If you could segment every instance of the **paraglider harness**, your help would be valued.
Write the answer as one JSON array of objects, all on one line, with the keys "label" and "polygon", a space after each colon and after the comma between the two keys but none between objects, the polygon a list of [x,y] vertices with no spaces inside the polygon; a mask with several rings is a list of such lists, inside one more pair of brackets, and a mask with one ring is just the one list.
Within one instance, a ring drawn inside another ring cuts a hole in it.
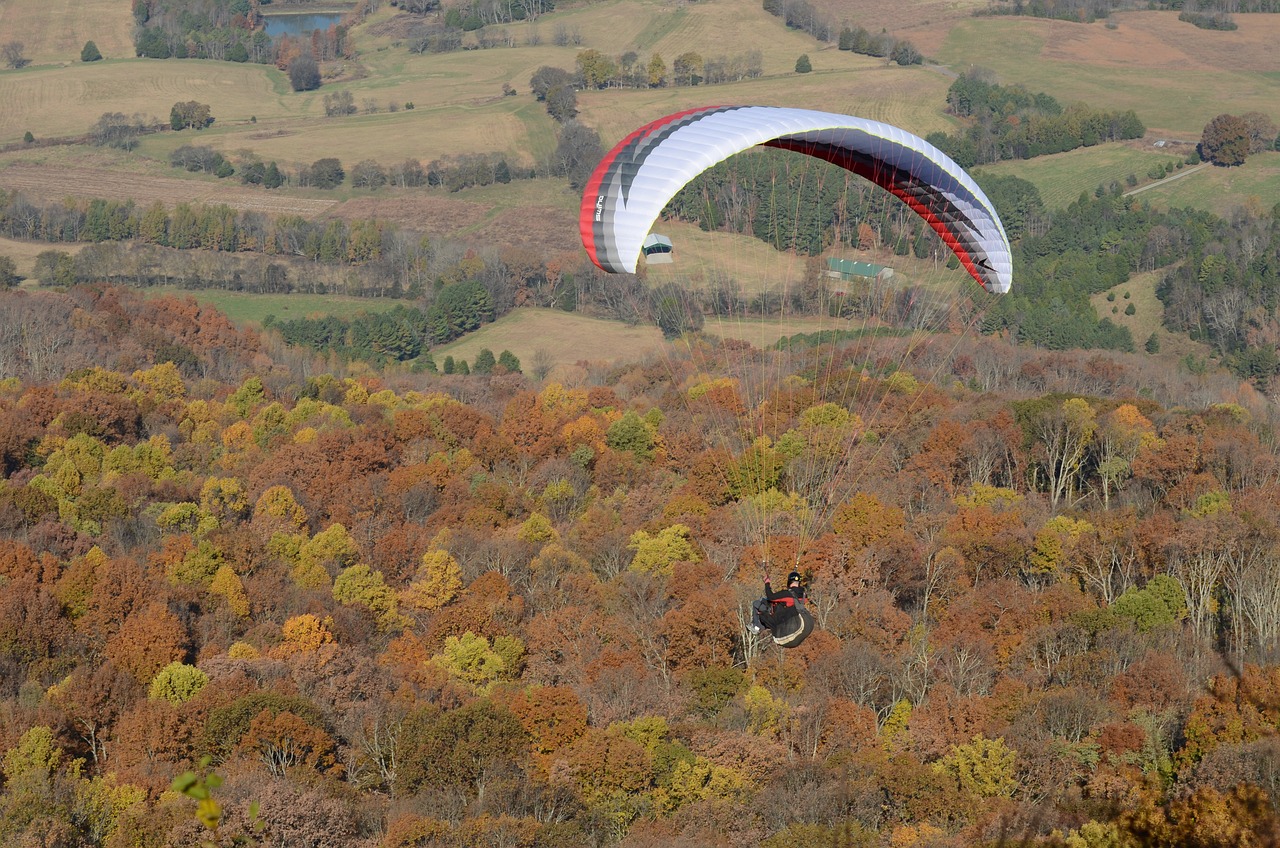
[{"label": "paraglider harness", "polygon": [[798,593],[790,588],[793,575],[798,580],[798,575],[793,574],[788,576],[788,591],[773,596],[770,590],[762,600],[767,602],[768,620],[773,623],[769,627],[774,643],[784,648],[798,647],[814,629],[814,621],[805,604],[804,591],[801,587]]}]

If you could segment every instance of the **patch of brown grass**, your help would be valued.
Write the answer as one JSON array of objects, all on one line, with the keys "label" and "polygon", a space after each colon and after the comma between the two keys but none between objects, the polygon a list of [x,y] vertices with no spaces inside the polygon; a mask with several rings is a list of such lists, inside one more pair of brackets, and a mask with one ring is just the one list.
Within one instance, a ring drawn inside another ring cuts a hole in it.
[{"label": "patch of brown grass", "polygon": [[347,200],[331,209],[331,215],[351,220],[375,218],[401,226],[433,234],[454,236],[483,222],[490,208],[482,204],[464,201],[420,191],[389,193]]},{"label": "patch of brown grass", "polygon": [[15,261],[16,271],[20,276],[29,278],[22,285],[33,285],[34,281],[30,279],[33,272],[36,257],[45,250],[55,249],[74,255],[80,251],[85,245],[81,243],[65,243],[51,244],[43,242],[31,242],[14,240],[0,237],[0,256],[7,256]]},{"label": "patch of brown grass", "polygon": [[1048,22],[1048,37],[1043,53],[1044,57],[1078,64],[1124,67],[1164,68],[1181,72],[1206,70],[1252,72],[1280,71],[1280,21],[1275,14],[1234,15],[1240,27],[1234,31],[1207,31],[1178,20],[1178,12],[1147,12],[1117,13],[1111,17],[1118,26],[1112,30],[1101,24],[1079,25],[1057,22]]},{"label": "patch of brown grass", "polygon": [[261,212],[270,215],[295,214],[310,217],[321,216],[337,203],[334,199],[301,197],[248,187],[235,182],[191,180],[174,177],[149,176],[141,180],[134,174],[101,168],[19,163],[0,169],[0,187],[21,192],[34,200],[48,202],[66,198],[132,200],[142,208],[160,200],[170,208],[180,202],[198,204],[224,204],[240,210]]},{"label": "patch of brown grass", "polygon": [[631,326],[623,323],[552,310],[523,308],[514,311],[458,341],[432,350],[432,356],[439,366],[447,355],[471,362],[483,347],[497,354],[508,349],[519,358],[525,373],[529,373],[540,351],[556,369],[551,376],[563,375],[576,363],[606,363],[638,361],[649,355],[661,352],[666,344],[659,330],[652,326]]}]

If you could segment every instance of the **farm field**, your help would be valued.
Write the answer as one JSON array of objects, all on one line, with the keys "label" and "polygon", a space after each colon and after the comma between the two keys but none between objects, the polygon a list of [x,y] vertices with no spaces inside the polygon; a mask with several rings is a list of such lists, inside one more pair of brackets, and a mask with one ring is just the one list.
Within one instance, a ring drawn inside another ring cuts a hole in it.
[{"label": "farm field", "polygon": [[[175,102],[193,100],[210,105],[216,125],[301,113],[314,98],[320,112],[318,95],[303,97],[292,92],[283,73],[270,66],[203,60],[110,59],[89,64],[78,63],[51,68],[32,66],[21,70],[0,72],[0,144],[21,140],[27,130],[38,138],[84,135],[103,113],[139,114],[165,123]],[[36,5],[18,1],[17,5]]]},{"label": "farm field", "polygon": [[1023,18],[980,17],[955,22],[935,57],[954,69],[979,66],[993,70],[1002,84],[1020,83],[1031,90],[1047,92],[1065,104],[1082,101],[1096,108],[1118,110],[1133,109],[1152,132],[1198,139],[1205,124],[1228,105],[1237,114],[1253,110],[1274,113],[1280,98],[1280,53],[1273,48],[1280,40],[1280,16],[1272,14],[1237,14],[1238,31],[1209,33],[1177,20],[1177,12],[1134,12],[1113,14],[1114,30],[1101,23],[1085,24]]},{"label": "farm field", "polygon": [[980,173],[1019,177],[1035,184],[1048,208],[1064,208],[1084,193],[1091,195],[1099,185],[1108,185],[1114,181],[1124,186],[1129,175],[1135,175],[1141,183],[1148,182],[1147,173],[1151,168],[1170,162],[1181,162],[1194,147],[1192,143],[1171,148],[1154,148],[1151,143],[1155,139],[1150,138],[1137,143],[1110,143],[1027,160],[1009,160],[975,169]]},{"label": "farm field", "polygon": [[413,301],[403,300],[359,298],[331,295],[289,294],[285,295],[257,294],[211,289],[188,289],[175,287],[159,286],[141,290],[149,297],[168,295],[180,298],[190,297],[203,304],[213,306],[239,325],[259,327],[269,314],[280,320],[323,317],[333,315],[348,317],[361,312],[373,313],[387,311],[398,305],[413,306]]}]

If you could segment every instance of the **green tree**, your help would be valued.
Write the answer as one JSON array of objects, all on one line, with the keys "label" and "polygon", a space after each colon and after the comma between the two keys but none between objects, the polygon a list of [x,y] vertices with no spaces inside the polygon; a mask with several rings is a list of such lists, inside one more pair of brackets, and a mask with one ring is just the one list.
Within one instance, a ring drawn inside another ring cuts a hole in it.
[{"label": "green tree", "polygon": [[1018,786],[1016,775],[1016,752],[1005,745],[1003,739],[988,739],[979,734],[969,743],[952,746],[950,751],[937,765],[938,770],[953,776],[964,790],[981,798],[1010,797]]},{"label": "green tree", "polygon": [[576,59],[578,74],[585,86],[598,89],[605,88],[616,79],[618,72],[617,64],[610,58],[598,50],[588,49],[578,53]]},{"label": "green tree", "polygon": [[701,559],[690,538],[691,531],[689,527],[683,524],[674,524],[653,534],[638,529],[629,539],[628,548],[636,552],[629,567],[633,570],[665,575],[671,575],[675,562],[696,562]]},{"label": "green tree", "polygon": [[510,351],[504,349],[498,356],[497,364],[509,373],[521,373],[521,361]]},{"label": "green tree", "polygon": [[812,71],[812,67],[810,59],[807,54],[801,54],[795,64],[795,73],[808,73]]},{"label": "green tree", "polygon": [[80,55],[81,62],[91,62],[101,60],[103,57],[95,43],[91,40],[85,42]]},{"label": "green tree", "polygon": [[478,353],[474,362],[472,369],[476,374],[490,374],[497,363],[493,353],[489,348],[482,348]]},{"label": "green tree", "polygon": [[639,459],[648,460],[653,457],[655,442],[654,433],[642,417],[632,409],[611,425],[606,433],[606,444],[614,450],[631,452]]},{"label": "green tree", "polygon": [[380,630],[386,631],[403,628],[410,622],[398,610],[398,601],[394,592],[386,585],[382,573],[364,565],[356,565],[342,571],[333,582],[333,598],[346,605],[364,606],[372,613]]},{"label": "green tree", "polygon": [[510,636],[498,636],[491,640],[468,631],[459,636],[447,637],[441,653],[432,658],[432,663],[445,670],[477,691],[486,692],[497,680],[513,680],[519,673],[524,656],[524,647],[520,640]]},{"label": "green tree", "polygon": [[193,101],[177,102],[171,107],[170,126],[175,131],[189,128],[202,129],[212,124],[213,119],[209,105]]},{"label": "green tree", "polygon": [[1154,354],[1160,352],[1160,342],[1157,335],[1154,331],[1146,341],[1144,348],[1146,352]]},{"label": "green tree", "polygon": [[1116,614],[1133,620],[1140,632],[1149,632],[1159,627],[1170,625],[1187,618],[1186,600],[1182,585],[1174,577],[1162,574],[1154,577],[1142,588],[1132,587],[1119,596],[1111,606],[1111,610]]},{"label": "green tree", "polygon": [[519,721],[509,710],[481,697],[459,708],[443,711],[435,707],[420,709],[406,717],[401,734],[400,780],[406,795],[425,789],[461,788],[472,795],[480,794],[495,775],[513,770],[528,754],[529,738]]},{"label": "green tree", "polygon": [[345,178],[345,173],[338,159],[330,157],[317,160],[307,170],[307,184],[323,189],[333,189],[342,183]]},{"label": "green tree", "polygon": [[161,669],[152,679],[147,696],[152,700],[164,700],[175,705],[181,705],[199,693],[209,682],[208,676],[202,671],[194,666],[175,661]]},{"label": "green tree", "polygon": [[52,249],[43,251],[36,256],[33,271],[34,277],[43,285],[73,285],[76,281],[75,262],[73,257],[67,252]]}]

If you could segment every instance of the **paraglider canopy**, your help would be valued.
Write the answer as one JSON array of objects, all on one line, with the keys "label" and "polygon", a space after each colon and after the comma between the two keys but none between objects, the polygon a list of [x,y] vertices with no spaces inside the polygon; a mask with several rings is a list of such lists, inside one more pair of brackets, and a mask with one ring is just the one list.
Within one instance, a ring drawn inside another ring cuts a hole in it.
[{"label": "paraglider canopy", "polygon": [[852,116],[794,108],[754,106],[718,106],[675,113],[648,124],[627,136],[602,159],[583,190],[579,230],[591,261],[607,272],[634,273],[648,233],[664,206],[691,179],[724,159],[760,144],[822,158],[866,178],[903,200],[936,231],[970,274],[991,293],[1008,292],[1012,277],[1011,252],[1007,236],[991,202],[967,173],[942,152],[919,137],[891,125]]}]

